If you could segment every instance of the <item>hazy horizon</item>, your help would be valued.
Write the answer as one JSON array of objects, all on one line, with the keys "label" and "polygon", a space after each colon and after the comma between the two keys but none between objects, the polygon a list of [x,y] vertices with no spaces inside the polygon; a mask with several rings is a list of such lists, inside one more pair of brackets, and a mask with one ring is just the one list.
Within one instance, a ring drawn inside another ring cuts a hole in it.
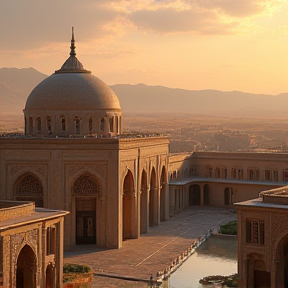
[{"label": "hazy horizon", "polygon": [[199,0],[120,0],[116,1],[106,0],[80,2],[75,0],[51,1],[47,2],[31,0],[24,1],[2,0],[0,6],[0,33],[2,41],[1,50],[2,57],[1,67],[33,68],[49,76],[62,65],[69,56],[69,50],[71,35],[71,26],[75,28],[76,51],[78,59],[83,63],[84,67],[109,85],[145,83],[150,86],[158,85],[189,90],[199,90],[240,91],[249,93],[277,95],[288,91],[286,67],[288,66],[288,16],[288,3],[284,0],[271,1],[267,0],[217,0],[213,1]]}]

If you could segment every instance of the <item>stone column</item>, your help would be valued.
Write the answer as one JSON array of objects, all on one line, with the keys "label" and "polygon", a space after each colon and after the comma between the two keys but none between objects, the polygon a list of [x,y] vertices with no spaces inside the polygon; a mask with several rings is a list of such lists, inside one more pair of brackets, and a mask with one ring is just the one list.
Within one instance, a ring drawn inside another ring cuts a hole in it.
[{"label": "stone column", "polygon": [[63,285],[63,255],[64,251],[63,251],[64,231],[64,217],[61,217],[60,221],[59,222],[59,236],[57,237],[59,242],[58,258],[57,264],[58,264],[57,268],[59,267],[57,281],[59,281],[56,286],[57,287],[62,287]]},{"label": "stone column", "polygon": [[161,207],[159,206],[161,206],[160,199],[160,195],[161,189],[159,185],[158,187],[156,187],[157,203],[155,206],[157,207],[157,218],[156,216],[157,222],[157,226],[159,225],[161,221],[160,217],[161,215],[161,210],[160,212]]},{"label": "stone column", "polygon": [[170,187],[169,195],[170,201],[169,212],[169,216],[174,214],[175,206],[175,187],[173,186]]},{"label": "stone column", "polygon": [[146,209],[147,213],[146,214],[146,222],[147,232],[148,232],[150,224],[149,222],[150,208],[149,204],[150,202],[150,185],[147,189],[147,196]]},{"label": "stone column", "polygon": [[204,184],[199,184],[200,188],[200,205],[203,206],[204,206]]}]

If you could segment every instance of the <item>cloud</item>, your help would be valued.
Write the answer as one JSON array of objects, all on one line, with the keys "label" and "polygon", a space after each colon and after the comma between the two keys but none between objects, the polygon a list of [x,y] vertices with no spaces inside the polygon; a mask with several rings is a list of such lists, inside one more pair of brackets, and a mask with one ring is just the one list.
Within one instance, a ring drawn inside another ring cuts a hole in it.
[{"label": "cloud", "polygon": [[140,10],[130,14],[129,18],[137,27],[155,32],[165,33],[188,32],[192,32],[200,34],[226,34],[231,32],[231,28],[236,24],[230,23],[221,23],[216,13],[212,11],[193,11],[192,9],[188,10],[178,10],[171,8],[162,8],[155,10]]},{"label": "cloud", "polygon": [[[265,5],[267,1],[268,0],[203,0],[199,1],[196,2],[199,6],[209,10],[213,10],[214,9],[221,13],[224,13],[230,16],[237,17],[247,17],[260,14],[261,13],[265,10],[266,6]],[[189,0],[187,1],[190,2]]]},{"label": "cloud", "polygon": [[15,0],[1,0],[0,5],[0,27],[1,49],[6,49],[15,50],[19,49],[23,50],[42,46],[46,43],[51,42],[65,42],[70,40],[71,34],[71,27],[75,26],[75,36],[77,41],[81,36],[81,41],[87,41],[110,33],[103,27],[107,24],[114,21],[121,13],[109,8],[105,5],[107,1],[101,0],[94,1],[92,0],[79,1],[75,0],[51,0],[47,1],[41,0],[27,0],[23,1]]}]

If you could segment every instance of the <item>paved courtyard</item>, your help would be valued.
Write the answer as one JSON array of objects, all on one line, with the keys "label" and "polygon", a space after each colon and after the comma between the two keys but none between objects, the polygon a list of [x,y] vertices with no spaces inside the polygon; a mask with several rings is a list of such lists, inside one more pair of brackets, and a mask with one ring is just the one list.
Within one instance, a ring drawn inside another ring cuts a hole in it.
[{"label": "paved courtyard", "polygon": [[138,239],[132,239],[124,241],[122,249],[112,249],[110,250],[98,248],[94,246],[78,246],[76,251],[64,253],[64,262],[71,263],[88,264],[93,270],[95,275],[92,286],[94,288],[106,287],[108,288],[125,287],[129,288],[136,287],[148,287],[145,282],[139,282],[133,280],[149,280],[151,274],[155,280],[157,271],[164,271],[166,267],[195,241],[199,237],[205,234],[210,228],[216,228],[221,224],[237,219],[237,214],[227,209],[213,207],[193,206],[155,227],[150,227],[149,232],[143,235]]}]

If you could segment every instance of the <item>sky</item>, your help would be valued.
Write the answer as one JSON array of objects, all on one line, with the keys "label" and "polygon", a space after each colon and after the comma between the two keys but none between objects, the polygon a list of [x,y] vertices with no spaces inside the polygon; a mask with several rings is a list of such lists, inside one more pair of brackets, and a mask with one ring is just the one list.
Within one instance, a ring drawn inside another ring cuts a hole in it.
[{"label": "sky", "polygon": [[214,89],[224,91],[238,91],[276,95],[288,92],[288,0],[110,0],[0,0],[0,31],[1,47],[0,68],[5,67],[27,68],[32,67],[45,74],[50,75],[60,68],[69,56],[72,25],[74,27],[77,57],[84,67],[109,85],[118,84],[136,84],[141,83],[194,90]]}]

